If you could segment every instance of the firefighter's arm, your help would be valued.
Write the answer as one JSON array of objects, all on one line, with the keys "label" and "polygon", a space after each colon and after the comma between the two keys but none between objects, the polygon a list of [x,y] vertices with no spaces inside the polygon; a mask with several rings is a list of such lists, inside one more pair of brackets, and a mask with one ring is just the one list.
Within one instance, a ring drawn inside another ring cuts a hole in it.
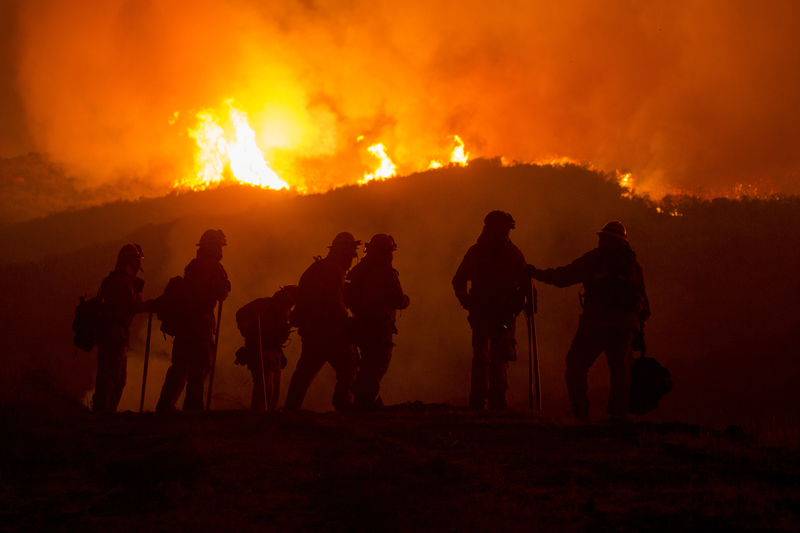
[{"label": "firefighter's arm", "polygon": [[536,268],[532,265],[527,265],[526,270],[530,277],[544,283],[550,284],[560,288],[566,287],[586,281],[589,276],[595,261],[593,252],[589,252],[566,266],[542,270]]},{"label": "firefighter's arm", "polygon": [[392,269],[390,272],[391,276],[389,281],[391,289],[392,299],[392,304],[396,309],[401,310],[406,309],[410,303],[410,298],[404,293],[400,282],[398,273]]},{"label": "firefighter's arm", "polygon": [[219,263],[219,271],[216,277],[215,284],[215,299],[221,302],[227,298],[231,289],[231,285],[226,272],[223,266]]},{"label": "firefighter's arm", "polygon": [[456,296],[464,309],[469,309],[469,296],[468,283],[474,277],[473,268],[475,262],[474,253],[474,248],[470,248],[462,260],[452,281]]}]

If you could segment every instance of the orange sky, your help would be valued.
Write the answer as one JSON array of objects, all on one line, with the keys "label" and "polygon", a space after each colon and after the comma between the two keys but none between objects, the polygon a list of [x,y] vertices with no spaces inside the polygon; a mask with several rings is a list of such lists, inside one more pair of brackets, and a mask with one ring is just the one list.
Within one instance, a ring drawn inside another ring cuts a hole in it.
[{"label": "orange sky", "polygon": [[603,170],[630,169],[639,185],[656,196],[682,185],[714,189],[768,180],[779,190],[797,190],[800,162],[800,107],[795,103],[800,85],[800,2],[774,0],[766,3],[720,0],[659,3],[639,1],[512,2],[380,1],[278,2],[230,1],[107,0],[95,2],[5,0],[1,5],[0,111],[6,118],[0,127],[0,156],[9,157],[30,151],[47,152],[92,187],[127,176],[169,184],[192,170],[194,146],[186,131],[196,125],[195,113],[206,108],[222,109],[229,98],[248,114],[259,145],[273,168],[315,187],[357,181],[373,163],[365,147],[381,141],[402,175],[420,170],[452,148],[452,134],[460,135],[472,155],[530,161],[557,154],[591,162]]}]

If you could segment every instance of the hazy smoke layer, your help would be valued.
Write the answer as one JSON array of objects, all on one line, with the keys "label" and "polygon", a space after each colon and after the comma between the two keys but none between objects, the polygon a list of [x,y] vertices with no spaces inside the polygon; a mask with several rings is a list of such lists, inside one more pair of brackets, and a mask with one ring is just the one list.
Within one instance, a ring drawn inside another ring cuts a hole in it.
[{"label": "hazy smoke layer", "polygon": [[713,0],[660,3],[630,1],[553,3],[544,1],[452,2],[431,0],[296,2],[108,0],[94,2],[42,1],[3,4],[12,21],[2,41],[0,94],[10,94],[2,105],[12,119],[3,123],[0,139],[5,139],[2,156],[18,155],[23,147],[48,153],[94,185],[137,175],[164,189],[192,168],[193,143],[186,133],[194,124],[194,113],[232,98],[249,113],[261,147],[278,170],[299,176],[313,186],[354,181],[373,163],[364,152],[367,143],[382,141],[401,174],[420,170],[448,149],[448,135],[460,134],[471,154],[528,161],[556,154],[590,161],[605,169],[631,169],[641,185],[658,195],[675,186],[727,190],[742,182],[794,191],[800,159],[800,108],[795,104],[800,76],[800,4],[792,1],[750,2]]}]

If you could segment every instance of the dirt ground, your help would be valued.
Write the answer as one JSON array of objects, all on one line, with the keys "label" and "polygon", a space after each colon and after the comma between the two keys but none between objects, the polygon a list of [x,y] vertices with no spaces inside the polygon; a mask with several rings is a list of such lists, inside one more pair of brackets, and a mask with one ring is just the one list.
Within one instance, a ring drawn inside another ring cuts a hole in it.
[{"label": "dirt ground", "polygon": [[693,425],[641,422],[615,427],[600,424],[576,425],[561,421],[544,421],[526,412],[479,412],[447,406],[416,403],[389,407],[379,413],[253,413],[243,410],[200,413],[122,413],[99,416],[80,411],[34,415],[3,409],[0,426],[3,430],[0,495],[0,529],[63,531],[453,531],[680,531],[797,530],[800,526],[800,455],[796,446],[769,447],[736,426],[717,433]]}]

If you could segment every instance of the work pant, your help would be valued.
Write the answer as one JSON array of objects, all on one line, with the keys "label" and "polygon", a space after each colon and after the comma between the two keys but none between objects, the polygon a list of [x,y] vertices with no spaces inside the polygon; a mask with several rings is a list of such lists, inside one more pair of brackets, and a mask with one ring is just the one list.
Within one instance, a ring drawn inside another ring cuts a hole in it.
[{"label": "work pant", "polygon": [[92,408],[94,412],[104,411],[115,412],[126,384],[127,353],[127,342],[121,332],[113,331],[98,341],[96,387],[93,395]]},{"label": "work pant", "polygon": [[280,390],[281,370],[280,363],[282,354],[279,352],[273,352],[265,350],[263,354],[266,364],[266,371],[262,374],[262,364],[259,357],[254,357],[252,361],[247,365],[252,375],[254,386],[250,409],[254,410],[265,411],[265,406],[264,402],[265,396],[264,385],[266,385],[266,395],[268,411],[275,411],[279,400]]},{"label": "work pant", "polygon": [[361,357],[356,379],[351,388],[354,398],[354,406],[361,408],[368,408],[374,405],[380,389],[380,381],[387,371],[391,360],[393,347],[392,334],[387,335],[377,335],[359,342],[360,353]]},{"label": "work pant", "polygon": [[210,371],[213,355],[214,338],[212,329],[205,328],[179,333],[174,337],[171,364],[168,370],[156,409],[158,411],[165,411],[173,409],[185,386],[186,394],[182,410],[204,410],[203,396],[204,382]]},{"label": "work pant", "polygon": [[302,338],[301,355],[291,379],[285,405],[283,410],[295,410],[300,408],[310,384],[326,362],[331,364],[336,373],[336,385],[334,391],[332,403],[337,410],[347,409],[352,403],[350,392],[351,386],[355,379],[358,368],[357,356],[354,347],[345,338],[318,338],[307,335]]},{"label": "work pant", "polygon": [[605,352],[610,374],[610,391],[606,413],[612,416],[625,417],[629,410],[630,372],[632,361],[631,343],[634,331],[628,326],[617,327],[586,324],[581,324],[574,338],[566,359],[566,378],[569,396],[575,418],[588,418],[589,400],[587,396],[587,378],[589,369],[603,351]]},{"label": "work pant", "polygon": [[472,329],[472,339],[473,355],[470,400],[470,407],[477,409],[483,409],[488,397],[488,404],[490,409],[501,409],[507,407],[506,393],[508,388],[507,370],[509,361],[516,360],[515,317],[505,322],[492,317],[471,316],[469,318]]}]

